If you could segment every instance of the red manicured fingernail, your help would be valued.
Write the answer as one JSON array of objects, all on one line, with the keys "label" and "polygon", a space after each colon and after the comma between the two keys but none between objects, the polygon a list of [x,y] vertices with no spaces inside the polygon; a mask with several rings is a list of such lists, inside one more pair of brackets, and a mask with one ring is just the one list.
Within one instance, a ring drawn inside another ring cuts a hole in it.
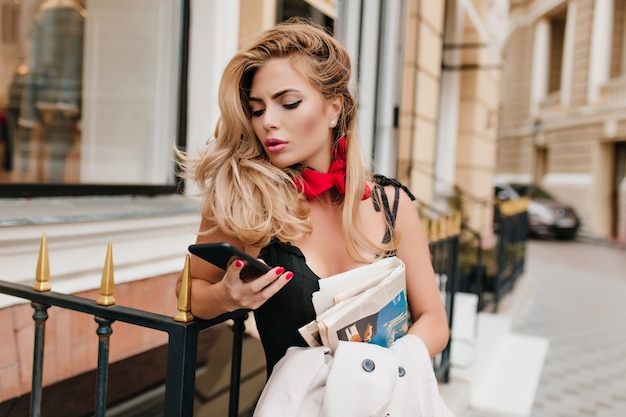
[{"label": "red manicured fingernail", "polygon": [[285,278],[287,281],[291,279],[291,277],[292,279],[294,275],[293,272],[288,272],[285,276]]},{"label": "red manicured fingernail", "polygon": [[275,271],[276,275],[281,275],[284,271],[285,270],[284,267],[278,267]]},{"label": "red manicured fingernail", "polygon": [[235,262],[235,266],[239,268],[243,266],[243,262],[241,260],[237,259]]}]

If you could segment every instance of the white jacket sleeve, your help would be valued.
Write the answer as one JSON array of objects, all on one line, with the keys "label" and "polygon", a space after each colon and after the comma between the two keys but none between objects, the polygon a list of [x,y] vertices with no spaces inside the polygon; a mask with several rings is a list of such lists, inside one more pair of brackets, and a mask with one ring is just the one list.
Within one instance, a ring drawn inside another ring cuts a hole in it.
[{"label": "white jacket sleeve", "polygon": [[417,400],[415,405],[419,410],[420,416],[447,417],[453,417],[453,413],[445,403],[439,392],[439,388],[434,371],[432,362],[427,349],[421,339],[414,335],[408,334],[396,341],[390,348],[395,354],[398,361],[404,369],[409,380],[406,387],[411,391],[403,393],[399,393],[399,395],[405,395],[409,398],[413,397]]}]

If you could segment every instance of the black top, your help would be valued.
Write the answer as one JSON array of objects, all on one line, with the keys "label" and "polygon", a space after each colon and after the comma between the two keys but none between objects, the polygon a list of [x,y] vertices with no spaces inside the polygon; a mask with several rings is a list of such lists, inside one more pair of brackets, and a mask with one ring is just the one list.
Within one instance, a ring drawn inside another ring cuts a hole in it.
[{"label": "black top", "polygon": [[[312,294],[319,290],[319,278],[308,266],[305,258],[299,248],[290,244],[274,240],[262,250],[260,256],[266,263],[272,266],[279,265],[294,273],[294,277],[290,283],[284,287],[255,311],[254,315],[261,340],[265,352],[268,376],[277,362],[283,357],[288,347],[295,346],[308,346],[298,331],[299,328],[315,320],[316,316],[312,302]],[[413,200],[413,195],[403,186],[395,180],[380,176],[375,176],[376,185],[372,194],[372,199],[376,210],[381,211],[381,205],[392,229],[395,224],[398,206],[399,190],[403,189]],[[395,186],[395,199],[391,209],[386,195],[382,188],[389,185]],[[391,230],[387,230],[383,242],[388,242],[391,237]]]}]

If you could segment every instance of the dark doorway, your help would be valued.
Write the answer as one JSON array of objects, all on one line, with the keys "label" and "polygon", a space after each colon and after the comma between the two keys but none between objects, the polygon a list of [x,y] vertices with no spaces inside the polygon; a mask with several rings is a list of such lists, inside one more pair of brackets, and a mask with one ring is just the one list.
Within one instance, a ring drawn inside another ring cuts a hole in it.
[{"label": "dark doorway", "polygon": [[614,174],[612,182],[611,201],[612,206],[611,209],[612,213],[611,218],[611,236],[612,236],[618,239],[626,239],[626,225],[619,221],[620,216],[624,217],[624,212],[626,209],[624,200],[626,200],[623,196],[620,195],[620,187],[625,180],[626,176],[626,142],[619,142],[615,144]]},{"label": "dark doorway", "polygon": [[308,18],[312,21],[317,23],[326,28],[330,33],[334,33],[334,20],[320,10],[304,0],[280,0],[278,7],[278,21],[284,21],[295,16]]}]

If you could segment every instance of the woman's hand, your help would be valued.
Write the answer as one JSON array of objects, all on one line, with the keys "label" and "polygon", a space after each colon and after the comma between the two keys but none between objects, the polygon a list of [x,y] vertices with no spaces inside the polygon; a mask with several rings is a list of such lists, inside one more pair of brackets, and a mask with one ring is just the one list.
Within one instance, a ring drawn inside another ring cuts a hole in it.
[{"label": "woman's hand", "polygon": [[274,267],[268,272],[250,281],[245,282],[240,279],[240,274],[245,265],[244,261],[238,259],[231,263],[221,281],[217,285],[222,287],[225,302],[229,305],[229,310],[246,309],[254,310],[260,306],[277,292],[293,278],[293,272],[287,271],[282,267]]},{"label": "woman's hand", "polygon": [[[290,281],[294,274],[279,266],[275,266],[268,272],[248,282],[241,281],[240,274],[244,266],[244,261],[240,259],[231,262],[226,271],[213,265],[197,256],[192,255],[190,259],[191,285],[191,311],[194,316],[203,319],[211,319],[225,313],[241,309],[256,309],[276,293]],[[261,248],[245,247],[242,242],[229,236],[216,232],[207,235],[201,231],[213,229],[213,226],[202,219],[196,244],[222,242],[226,242],[249,254],[253,257],[258,258]],[[175,293],[180,294],[181,274],[178,279]]]}]

